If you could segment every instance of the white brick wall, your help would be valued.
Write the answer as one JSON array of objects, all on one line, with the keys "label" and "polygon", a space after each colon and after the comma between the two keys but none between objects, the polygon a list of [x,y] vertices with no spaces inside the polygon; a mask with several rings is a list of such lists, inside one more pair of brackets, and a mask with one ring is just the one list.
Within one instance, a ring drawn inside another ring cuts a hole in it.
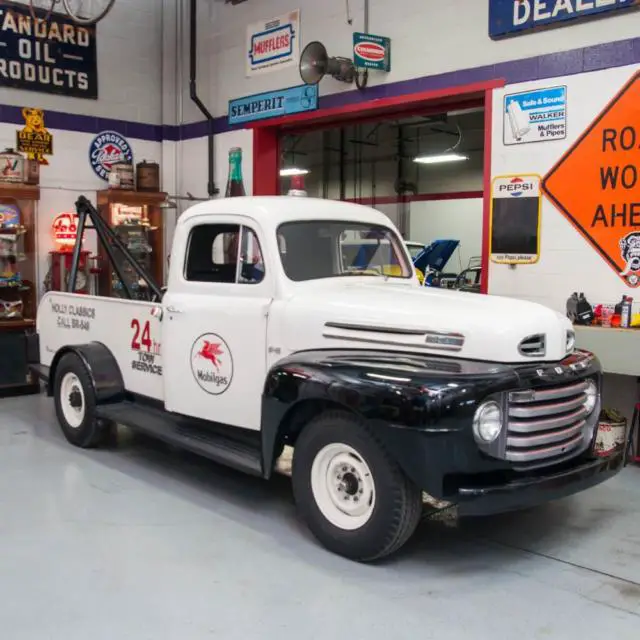
[{"label": "white brick wall", "polygon": [[[492,175],[528,173],[546,174],[629,79],[640,64],[539,82],[517,84],[494,92]],[[522,265],[512,269],[505,265],[490,264],[489,293],[532,299],[565,313],[565,301],[574,290],[583,291],[592,304],[619,302],[623,294],[633,295],[633,293],[560,212],[547,197],[542,197],[541,254],[540,261],[534,265]],[[567,85],[567,139],[506,147],[502,143],[502,111],[504,94],[562,84]],[[573,176],[578,185],[582,176]]]},{"label": "white brick wall", "polygon": [[161,91],[162,7],[163,0],[117,0],[111,11],[97,26],[98,101],[5,88],[1,89],[0,104],[21,106],[32,105],[48,110],[156,124],[160,124],[162,107]]},{"label": "white brick wall", "polygon": [[[38,205],[37,219],[38,285],[41,294],[43,280],[48,270],[48,252],[54,248],[51,233],[51,223],[58,213],[75,210],[74,203],[80,194],[86,195],[95,205],[97,190],[106,188],[107,183],[97,177],[90,166],[88,158],[89,146],[94,134],[89,134],[49,129],[53,135],[54,155],[48,157],[50,165],[41,167],[40,176],[41,199]],[[134,163],[145,158],[150,161],[159,161],[161,148],[159,143],[129,138],[134,154]],[[0,123],[0,149],[15,145],[16,125]],[[95,251],[97,247],[94,232],[88,232],[85,246],[88,250]]]},{"label": "white brick wall", "polygon": [[[546,54],[636,37],[640,31],[640,11],[495,42],[488,37],[488,0],[370,0],[370,32],[390,37],[392,41],[392,71],[388,75],[376,74],[374,83],[392,82]],[[266,73],[248,80],[244,74],[246,26],[253,22],[277,16],[297,8],[301,9],[301,45],[316,39],[322,41],[331,55],[350,55],[351,32],[363,29],[363,0],[349,0],[354,25],[349,26],[346,21],[345,0],[263,0],[259,2],[251,0],[235,7],[218,2],[209,2],[209,21],[203,15],[199,21],[199,60],[202,66],[208,64],[210,71],[210,103],[215,115],[226,114],[228,99],[299,84],[300,79],[296,68]],[[353,89],[327,78],[320,86],[322,95]],[[201,119],[196,110],[188,108],[186,121]]]}]

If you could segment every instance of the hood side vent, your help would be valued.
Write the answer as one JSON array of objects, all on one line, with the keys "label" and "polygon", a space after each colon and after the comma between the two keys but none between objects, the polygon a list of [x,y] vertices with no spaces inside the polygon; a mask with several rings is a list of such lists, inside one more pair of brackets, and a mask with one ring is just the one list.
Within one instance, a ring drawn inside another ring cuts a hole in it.
[{"label": "hood side vent", "polygon": [[546,338],[544,334],[534,334],[536,335],[529,336],[523,339],[518,346],[518,351],[522,356],[529,357],[543,357],[546,352]]},{"label": "hood side vent", "polygon": [[333,339],[374,344],[416,348],[439,351],[458,352],[462,350],[465,340],[462,334],[451,332],[439,332],[417,329],[407,329],[381,326],[331,322],[327,322],[324,326],[323,337]]},{"label": "hood side vent", "polygon": [[359,325],[346,323],[329,322],[325,323],[325,328],[341,329],[354,331],[358,331],[382,333],[401,335],[424,335],[425,331],[421,330],[405,329],[376,326]]}]

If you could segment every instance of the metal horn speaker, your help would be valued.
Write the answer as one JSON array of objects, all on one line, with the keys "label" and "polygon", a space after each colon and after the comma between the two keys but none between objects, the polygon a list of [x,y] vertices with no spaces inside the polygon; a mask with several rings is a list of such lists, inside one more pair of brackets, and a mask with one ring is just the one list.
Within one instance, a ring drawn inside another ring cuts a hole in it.
[{"label": "metal horn speaker", "polygon": [[306,45],[301,55],[299,69],[302,81],[306,84],[313,85],[318,83],[325,75],[329,75],[335,79],[342,82],[351,83],[355,80],[356,72],[353,61],[347,58],[335,57],[329,57],[325,47],[320,41],[314,41]]}]

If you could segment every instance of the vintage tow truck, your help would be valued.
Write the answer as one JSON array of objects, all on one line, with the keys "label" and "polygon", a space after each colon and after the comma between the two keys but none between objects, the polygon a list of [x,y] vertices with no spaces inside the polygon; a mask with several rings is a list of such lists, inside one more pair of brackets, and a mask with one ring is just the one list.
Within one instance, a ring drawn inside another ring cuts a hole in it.
[{"label": "vintage tow truck", "polygon": [[[77,447],[97,447],[116,424],[125,425],[256,476],[269,479],[285,446],[293,447],[292,484],[297,509],[315,537],[331,551],[359,561],[372,561],[397,551],[414,532],[423,511],[423,494],[457,507],[460,515],[488,514],[527,507],[579,492],[612,477],[627,463],[624,441],[603,448],[598,430],[602,370],[595,355],[575,349],[572,325],[560,313],[527,301],[420,287],[405,244],[387,217],[374,209],[347,203],[295,197],[241,197],[197,203],[179,218],[173,242],[166,290],[158,287],[135,261],[133,266],[148,283],[152,294],[148,302],[49,291],[41,300],[31,352],[34,371],[44,380],[65,437]],[[396,275],[345,262],[340,243],[358,239],[377,242],[393,248]],[[120,252],[132,259],[84,196],[77,201],[79,239],[90,221],[110,255]],[[73,290],[80,243],[76,245],[69,286]]]}]

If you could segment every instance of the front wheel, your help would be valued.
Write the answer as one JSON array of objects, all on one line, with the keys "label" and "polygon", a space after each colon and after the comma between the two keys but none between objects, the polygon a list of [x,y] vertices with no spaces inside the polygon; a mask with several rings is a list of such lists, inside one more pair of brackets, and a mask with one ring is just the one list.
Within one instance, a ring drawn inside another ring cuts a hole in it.
[{"label": "front wheel", "polygon": [[380,559],[398,550],[412,535],[419,521],[422,507],[421,492],[406,476],[366,426],[355,417],[343,412],[329,412],[318,417],[306,426],[295,445],[293,463],[293,489],[297,508],[313,534],[329,550],[351,559],[364,562]]}]

